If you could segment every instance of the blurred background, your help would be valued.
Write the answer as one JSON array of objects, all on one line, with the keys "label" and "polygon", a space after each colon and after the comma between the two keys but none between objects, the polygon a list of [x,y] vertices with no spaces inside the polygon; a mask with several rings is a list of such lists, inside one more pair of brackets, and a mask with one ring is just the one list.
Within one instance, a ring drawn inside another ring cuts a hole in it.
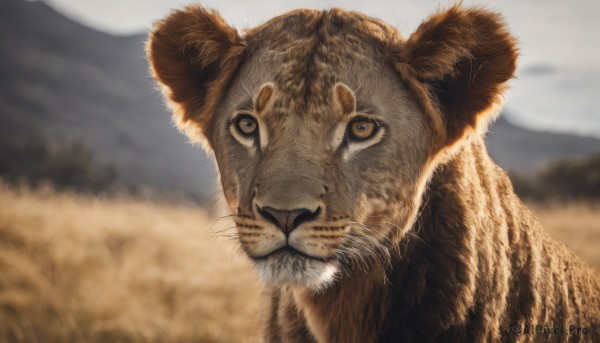
[{"label": "blurred background", "polygon": [[[145,58],[144,41],[152,22],[191,2],[176,0],[50,0],[44,1],[0,0],[0,342],[26,342],[113,341],[129,342],[168,341],[223,342],[256,340],[257,284],[249,264],[230,242],[231,224],[216,207],[219,194],[213,160],[175,129],[160,95],[152,83]],[[508,0],[500,1],[464,1],[465,5],[480,5],[503,14],[520,43],[521,55],[517,78],[512,82],[502,117],[492,126],[486,138],[491,156],[509,172],[515,187],[549,231],[593,265],[600,268],[600,113],[597,104],[600,87],[599,3],[589,0],[561,1]],[[228,22],[243,31],[285,11],[301,7],[319,8],[340,7],[357,10],[392,23],[407,37],[427,15],[452,3],[447,1],[385,0],[351,3],[344,1],[212,1],[201,2],[218,10]]]}]

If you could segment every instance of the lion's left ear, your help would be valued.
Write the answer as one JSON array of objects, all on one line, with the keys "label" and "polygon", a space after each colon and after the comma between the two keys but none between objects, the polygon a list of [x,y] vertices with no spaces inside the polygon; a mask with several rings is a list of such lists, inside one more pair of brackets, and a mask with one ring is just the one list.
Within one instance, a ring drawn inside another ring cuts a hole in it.
[{"label": "lion's left ear", "polygon": [[458,5],[433,16],[421,24],[404,44],[403,63],[396,64],[402,74],[409,74],[419,85],[412,87],[430,102],[424,107],[434,116],[433,123],[443,136],[442,145],[449,145],[459,140],[469,130],[476,130],[494,118],[493,107],[500,104],[508,80],[512,78],[515,72],[518,52],[514,38],[509,33],[504,22],[498,14],[475,8],[464,9]]}]

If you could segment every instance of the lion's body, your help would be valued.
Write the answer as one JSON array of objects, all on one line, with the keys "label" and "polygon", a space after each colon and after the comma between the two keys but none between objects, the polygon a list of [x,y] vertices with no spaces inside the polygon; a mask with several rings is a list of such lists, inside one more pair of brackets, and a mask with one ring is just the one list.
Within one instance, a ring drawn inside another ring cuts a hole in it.
[{"label": "lion's body", "polygon": [[158,24],[149,41],[149,55],[155,78],[163,85],[178,124],[193,138],[204,137],[206,145],[214,150],[225,197],[234,215],[239,241],[264,282],[264,335],[266,342],[418,342],[423,341],[476,342],[549,340],[549,334],[531,332],[536,325],[567,330],[558,340],[600,340],[600,275],[563,246],[548,237],[532,215],[520,202],[504,172],[491,161],[482,142],[487,123],[496,117],[505,90],[516,69],[517,47],[499,15],[486,11],[455,6],[428,19],[406,40],[393,27],[359,13],[335,9],[327,11],[300,10],[287,13],[247,32],[242,38],[215,13],[196,6],[177,11]]},{"label": "lion's body", "polygon": [[[593,341],[600,336],[600,279],[597,272],[559,242],[548,236],[529,210],[518,199],[506,174],[489,157],[481,141],[466,146],[450,161],[436,171],[426,192],[414,234],[407,237],[393,263],[384,276],[380,270],[357,271],[323,293],[315,294],[283,288],[271,288],[263,294],[266,313],[264,327],[268,342],[420,342],[425,341],[448,342],[464,342]],[[565,335],[546,332],[535,333],[537,325],[567,330]],[[577,328],[587,328],[587,334],[577,333]],[[521,332],[509,330],[516,323]],[[529,333],[525,332],[525,325],[531,325]]]}]

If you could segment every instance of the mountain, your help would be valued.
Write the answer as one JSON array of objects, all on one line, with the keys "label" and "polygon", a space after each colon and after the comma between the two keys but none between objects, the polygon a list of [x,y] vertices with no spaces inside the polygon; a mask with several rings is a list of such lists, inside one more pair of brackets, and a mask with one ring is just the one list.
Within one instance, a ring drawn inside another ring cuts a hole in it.
[{"label": "mountain", "polygon": [[539,131],[530,130],[512,124],[503,115],[491,126],[486,137],[486,145],[491,156],[498,164],[509,171],[521,174],[531,174],[553,161],[560,159],[576,157],[600,152],[600,139],[569,134]]},{"label": "mountain", "polygon": [[[199,148],[187,143],[186,138],[174,129],[164,105],[149,76],[144,49],[145,34],[121,37],[98,32],[64,17],[44,3],[19,0],[1,0],[0,8],[0,134],[24,137],[42,132],[54,140],[67,142],[81,138],[100,161],[115,164],[120,177],[129,183],[158,189],[183,192],[199,197],[209,197],[215,190],[216,171],[211,159]],[[501,119],[492,127],[487,139],[490,152],[501,165],[517,172],[528,173],[554,159],[600,151],[600,140],[569,135],[526,130]]]},{"label": "mountain", "polygon": [[31,2],[20,0],[1,0],[0,6],[0,104],[1,134],[18,134],[24,136],[40,131],[62,142],[81,138],[100,160],[114,164],[121,178],[129,183],[141,186],[148,185],[158,189],[177,190],[198,196],[212,192],[215,188],[216,173],[212,162],[200,148],[187,143],[186,138],[173,127],[160,95],[153,87],[149,74],[144,49],[145,35],[118,37],[95,31],[70,20],[59,14],[43,2]]}]

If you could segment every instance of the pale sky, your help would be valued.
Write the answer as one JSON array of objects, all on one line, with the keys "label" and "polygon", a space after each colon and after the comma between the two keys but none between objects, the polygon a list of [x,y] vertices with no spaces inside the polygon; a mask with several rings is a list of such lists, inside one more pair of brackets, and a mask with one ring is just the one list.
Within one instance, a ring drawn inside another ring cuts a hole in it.
[{"label": "pale sky", "polygon": [[[527,126],[560,131],[576,132],[600,136],[600,114],[596,106],[600,85],[600,0],[464,0],[465,5],[479,5],[502,13],[508,21],[512,33],[518,38],[521,51],[519,79],[513,81],[506,105],[514,121]],[[217,9],[228,22],[240,30],[257,25],[276,15],[295,8],[321,8],[340,7],[360,11],[383,20],[395,26],[406,36],[416,28],[420,21],[436,10],[450,5],[455,1],[425,0],[370,0],[366,1],[334,0],[271,1],[213,0],[199,2],[188,0],[50,0],[46,1],[64,14],[91,27],[114,34],[123,35],[147,31],[151,26],[152,22],[168,14],[170,9],[194,3]],[[540,66],[553,71],[549,74],[530,73],[526,72]]]}]

